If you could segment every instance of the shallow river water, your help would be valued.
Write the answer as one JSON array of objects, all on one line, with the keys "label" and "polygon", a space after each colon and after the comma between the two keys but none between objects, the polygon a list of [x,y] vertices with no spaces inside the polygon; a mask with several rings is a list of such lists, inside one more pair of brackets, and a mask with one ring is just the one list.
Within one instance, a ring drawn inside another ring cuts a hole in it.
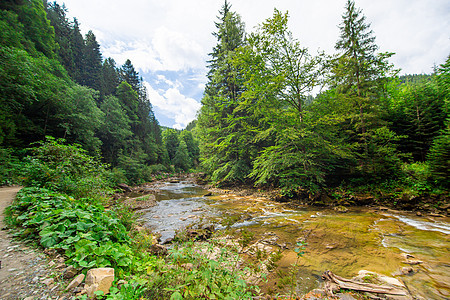
[{"label": "shallow river water", "polygon": [[[298,258],[293,250],[297,241],[303,240],[307,243],[306,252],[298,262],[299,266],[296,278],[298,285],[298,292],[304,293],[319,286],[321,274],[327,270],[344,277],[353,277],[361,270],[368,270],[395,277],[404,282],[412,294],[419,299],[450,299],[450,218],[439,218],[419,217],[413,214],[388,210],[383,211],[360,207],[352,208],[347,213],[340,213],[330,209],[310,208],[291,208],[284,204],[250,196],[244,197],[230,194],[204,197],[207,191],[189,182],[169,183],[162,186],[156,196],[157,205],[148,210],[144,216],[146,225],[156,232],[160,232],[163,241],[174,236],[175,231],[195,222],[206,219],[215,223],[217,230],[227,228],[252,231],[255,240],[263,240],[269,237],[271,241],[264,250],[270,252],[281,251],[282,257],[277,263],[277,271],[269,274],[268,281],[262,289],[273,293],[279,289],[281,276]],[[396,275],[401,268],[412,266],[414,273],[410,275]],[[410,260],[422,262],[414,265],[407,264],[405,254],[413,256]]]}]

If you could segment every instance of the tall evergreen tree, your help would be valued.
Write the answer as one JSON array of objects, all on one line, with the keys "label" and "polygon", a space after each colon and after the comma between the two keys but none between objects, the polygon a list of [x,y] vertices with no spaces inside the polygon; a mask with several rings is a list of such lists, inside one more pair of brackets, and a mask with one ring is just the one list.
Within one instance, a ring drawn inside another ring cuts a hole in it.
[{"label": "tall evergreen tree", "polygon": [[231,7],[226,0],[218,18],[218,22],[215,23],[217,30],[213,35],[217,38],[217,44],[210,55],[212,58],[209,62],[208,82],[206,86],[198,121],[198,131],[202,143],[201,148],[204,155],[203,166],[217,179],[224,179],[225,182],[244,181],[251,168],[251,160],[248,154],[248,148],[240,140],[240,132],[242,128],[242,124],[231,117],[239,102],[243,89],[241,75],[238,68],[233,62],[237,48],[245,44],[245,36],[244,25],[239,15],[231,11]]},{"label": "tall evergreen tree", "polygon": [[116,89],[120,82],[119,73],[119,71],[116,66],[116,62],[112,58],[108,58],[106,59],[105,59],[102,66],[101,89],[101,96],[103,97],[105,96],[114,94]]},{"label": "tall evergreen tree", "polygon": [[59,60],[68,72],[71,77],[74,78],[75,68],[73,57],[71,41],[71,34],[72,28],[66,16],[67,10],[64,4],[62,6],[55,2],[50,3],[47,7],[47,15],[51,23],[55,30],[55,38],[59,46],[58,51]]},{"label": "tall evergreen tree", "polygon": [[71,33],[70,38],[70,43],[72,51],[71,50],[73,57],[73,61],[75,69],[73,76],[74,81],[80,84],[83,84],[84,72],[85,68],[84,67],[84,57],[85,53],[84,50],[85,46],[83,37],[80,30],[78,20],[74,17],[73,21]]},{"label": "tall evergreen tree", "polygon": [[101,87],[101,81],[102,61],[103,61],[101,52],[100,51],[100,47],[93,32],[89,31],[86,35],[85,40],[84,52],[83,71],[83,84],[96,90],[99,91]]},{"label": "tall evergreen tree", "polygon": [[139,73],[137,72],[129,59],[127,59],[125,63],[122,66],[120,72],[121,77],[121,81],[126,81],[133,89],[133,90],[139,94],[141,94],[141,78],[139,77]]},{"label": "tall evergreen tree", "polygon": [[[364,172],[375,172],[378,166],[382,168],[383,161],[387,156],[378,148],[386,143],[393,142],[393,135],[381,121],[379,117],[380,103],[384,95],[384,87],[393,68],[387,60],[394,53],[376,53],[378,47],[375,43],[375,38],[369,24],[366,23],[366,19],[361,10],[355,7],[354,1],[348,0],[345,7],[345,12],[342,16],[343,20],[340,26],[340,37],[335,46],[339,53],[331,62],[331,87],[336,89],[336,95],[337,99],[345,109],[343,126],[347,134],[348,142],[355,151],[359,169]],[[394,153],[389,153],[389,157],[395,157]],[[380,174],[382,170],[377,170]]]}]

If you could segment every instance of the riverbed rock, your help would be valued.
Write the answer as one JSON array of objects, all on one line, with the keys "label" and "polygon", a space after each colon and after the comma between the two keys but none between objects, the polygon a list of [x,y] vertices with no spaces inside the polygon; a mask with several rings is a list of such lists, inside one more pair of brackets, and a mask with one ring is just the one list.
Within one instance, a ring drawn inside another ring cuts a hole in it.
[{"label": "riverbed rock", "polygon": [[85,275],[84,274],[80,274],[74,278],[69,284],[66,289],[66,290],[70,290],[75,288],[79,286],[83,281],[85,279]]},{"label": "riverbed rock", "polygon": [[168,253],[168,251],[166,247],[162,245],[158,244],[153,244],[152,246],[151,244],[150,251],[151,253],[158,256],[166,256]]},{"label": "riverbed rock", "polygon": [[414,273],[414,271],[412,267],[402,267],[401,270],[401,274],[404,275],[408,275]]},{"label": "riverbed rock", "polygon": [[46,285],[48,287],[52,285],[55,281],[53,278],[47,278],[43,280],[42,283]]},{"label": "riverbed rock", "polygon": [[117,186],[126,192],[130,192],[132,191],[131,187],[126,184],[122,183],[117,184]]},{"label": "riverbed rock", "polygon": [[407,253],[401,253],[400,255],[403,259],[408,260],[411,258],[416,258],[412,255]]},{"label": "riverbed rock", "polygon": [[77,275],[77,270],[71,265],[69,266],[63,270],[63,278],[66,279],[70,279]]},{"label": "riverbed rock", "polygon": [[88,296],[93,298],[95,291],[103,291],[104,294],[108,294],[112,284],[114,280],[114,268],[96,268],[88,270],[86,277],[86,285],[85,289]]},{"label": "riverbed rock", "polygon": [[336,212],[343,213],[344,213],[348,212],[348,208],[344,206],[343,206],[339,205],[341,206],[337,206],[333,208]]},{"label": "riverbed rock", "polygon": [[424,263],[422,262],[424,261],[416,260],[408,260],[401,262],[407,264],[412,265],[416,265]]}]

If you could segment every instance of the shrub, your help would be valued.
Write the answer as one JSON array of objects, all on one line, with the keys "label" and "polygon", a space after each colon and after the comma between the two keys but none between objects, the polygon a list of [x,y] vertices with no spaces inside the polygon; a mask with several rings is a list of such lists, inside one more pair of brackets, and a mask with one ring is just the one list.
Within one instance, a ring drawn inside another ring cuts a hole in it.
[{"label": "shrub", "polygon": [[39,146],[29,149],[31,155],[27,156],[24,161],[24,166],[22,170],[23,178],[23,184],[29,186],[42,187],[68,194],[79,198],[84,197],[89,197],[98,198],[112,191],[110,187],[110,183],[107,178],[107,165],[101,163],[95,158],[88,155],[86,151],[76,144],[72,145],[64,145],[64,140],[47,137],[46,141],[38,142]]}]

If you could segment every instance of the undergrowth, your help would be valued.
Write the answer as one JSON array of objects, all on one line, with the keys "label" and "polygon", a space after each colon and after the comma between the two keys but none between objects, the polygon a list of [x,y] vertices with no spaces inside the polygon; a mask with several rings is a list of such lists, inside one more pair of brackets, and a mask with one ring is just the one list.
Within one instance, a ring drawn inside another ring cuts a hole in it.
[{"label": "undergrowth", "polygon": [[[104,206],[107,202],[105,196],[111,191],[107,176],[106,166],[98,163],[77,146],[61,145],[58,140],[50,139],[31,151],[31,155],[25,161],[21,171],[22,181],[27,187],[20,190],[14,202],[7,210],[7,222],[18,238],[34,241],[42,248],[55,250],[66,258],[66,264],[72,265],[81,272],[86,273],[88,269],[98,267],[114,267],[116,276],[115,284],[108,295],[97,294],[97,299],[241,299],[251,299],[257,289],[248,285],[243,279],[243,271],[239,270],[238,254],[232,250],[206,243],[200,245],[190,242],[175,245],[165,257],[156,256],[149,251],[152,241],[150,236],[137,230],[131,213],[121,205],[107,210]],[[118,287],[117,282],[121,279],[126,279],[126,283]],[[88,183],[94,183],[91,190]]]}]

